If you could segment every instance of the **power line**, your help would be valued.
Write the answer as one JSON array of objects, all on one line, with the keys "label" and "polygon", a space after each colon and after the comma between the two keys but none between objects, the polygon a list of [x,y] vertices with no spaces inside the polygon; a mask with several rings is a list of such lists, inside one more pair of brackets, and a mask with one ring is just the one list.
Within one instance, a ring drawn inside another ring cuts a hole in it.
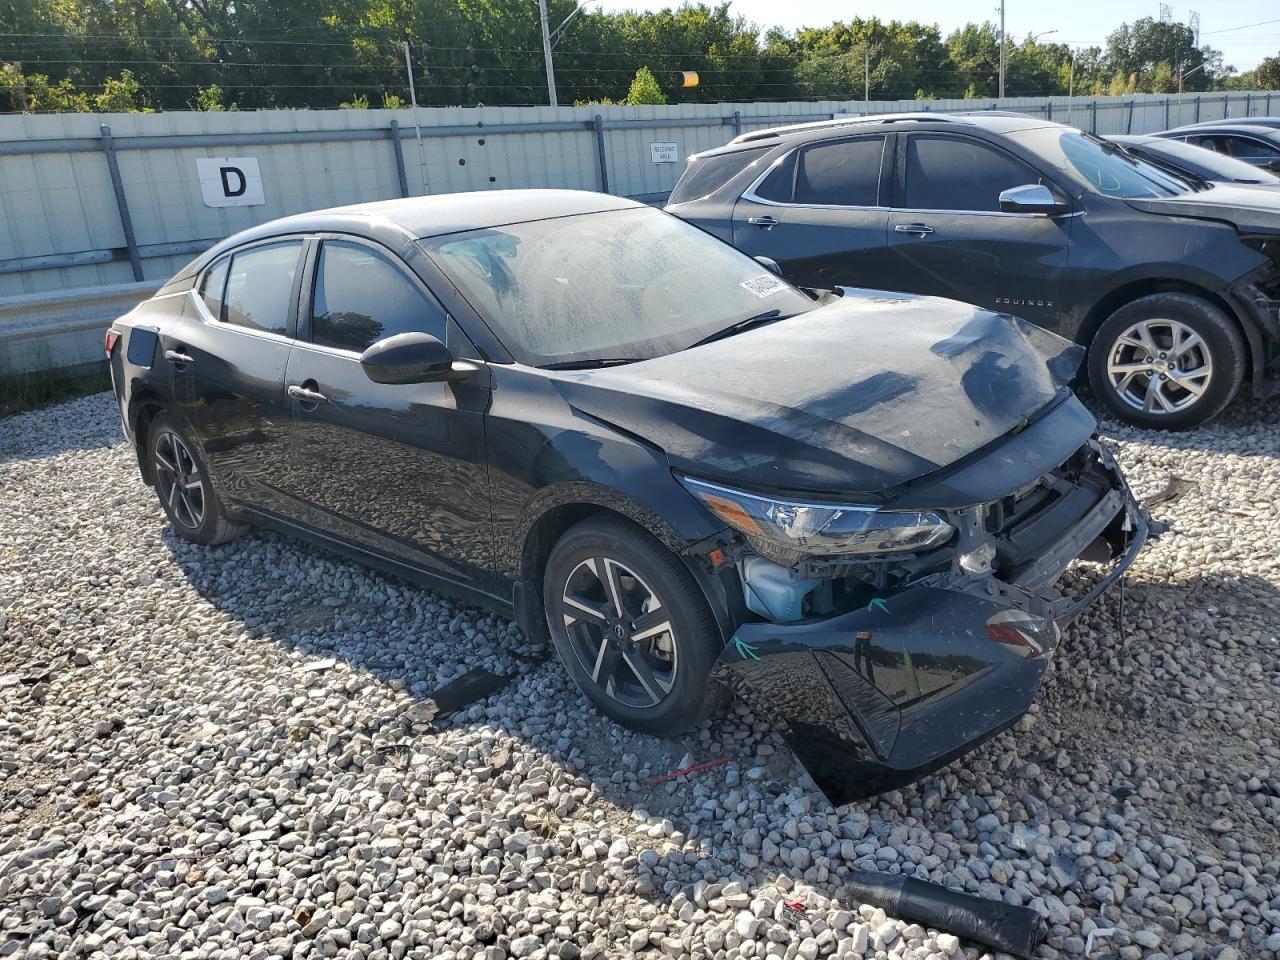
[{"label": "power line", "polygon": [[1212,35],[1260,26],[1275,23],[1280,23],[1280,18],[1278,18],[1229,28],[1225,28],[1217,30],[1204,32],[1204,36]]}]

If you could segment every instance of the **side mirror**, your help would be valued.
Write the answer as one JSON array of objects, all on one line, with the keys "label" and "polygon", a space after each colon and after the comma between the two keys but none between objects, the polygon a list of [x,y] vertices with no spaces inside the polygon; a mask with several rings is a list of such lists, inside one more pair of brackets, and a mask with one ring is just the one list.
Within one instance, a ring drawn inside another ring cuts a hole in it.
[{"label": "side mirror", "polygon": [[436,337],[426,333],[408,332],[379,340],[366,349],[360,357],[361,366],[371,381],[384,384],[410,384],[445,381],[453,377],[453,356],[446,346]]},{"label": "side mirror", "polygon": [[753,258],[768,270],[778,276],[782,276],[782,270],[777,261],[767,256],[760,255]]},{"label": "side mirror", "polygon": [[1035,213],[1051,215],[1067,212],[1067,205],[1058,201],[1048,187],[1041,184],[1030,184],[1004,190],[999,195],[999,207],[1002,212],[1013,213]]},{"label": "side mirror", "polygon": [[1264,169],[1274,173],[1280,174],[1280,159],[1276,159],[1271,161],[1265,165]]}]

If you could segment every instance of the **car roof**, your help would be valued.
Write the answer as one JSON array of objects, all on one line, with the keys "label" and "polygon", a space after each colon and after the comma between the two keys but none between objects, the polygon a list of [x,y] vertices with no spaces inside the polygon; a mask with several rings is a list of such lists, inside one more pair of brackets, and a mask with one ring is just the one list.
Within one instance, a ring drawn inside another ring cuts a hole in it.
[{"label": "car roof", "polygon": [[1227,119],[1182,126],[1161,132],[1158,136],[1165,137],[1172,135],[1187,135],[1199,133],[1227,132],[1248,133],[1256,136],[1273,137],[1280,134],[1277,123],[1255,123],[1246,119],[1234,120]]},{"label": "car roof", "polygon": [[843,132],[847,128],[887,127],[894,130],[911,128],[944,129],[949,125],[960,125],[974,127],[996,133],[1003,133],[1045,126],[1062,126],[1044,120],[1008,111],[985,110],[948,113],[923,111],[840,117],[825,120],[784,125],[747,132],[736,137],[723,147],[704,152],[700,155],[753,147],[773,143],[820,139]]},{"label": "car roof", "polygon": [[415,238],[421,238],[538,220],[644,206],[640,201],[586,191],[562,189],[515,189],[441,194],[345,205],[286,217],[252,228],[272,233],[318,231],[340,228],[347,230],[363,221],[373,227],[390,225]]},{"label": "car roof", "polygon": [[1256,117],[1226,118],[1196,122],[1192,124],[1184,125],[1178,129],[1210,127],[1225,124],[1244,124],[1252,126],[1259,126],[1280,128],[1280,118],[1276,117],[1260,116]]},{"label": "car roof", "polygon": [[227,237],[191,261],[171,279],[170,283],[189,277],[222,253],[247,243],[294,234],[329,232],[352,234],[393,246],[403,243],[409,238],[420,239],[471,230],[504,226],[517,223],[623,209],[646,208],[643,203],[626,198],[586,191],[562,189],[510,189],[439,194],[347,205],[291,215],[254,226]]}]

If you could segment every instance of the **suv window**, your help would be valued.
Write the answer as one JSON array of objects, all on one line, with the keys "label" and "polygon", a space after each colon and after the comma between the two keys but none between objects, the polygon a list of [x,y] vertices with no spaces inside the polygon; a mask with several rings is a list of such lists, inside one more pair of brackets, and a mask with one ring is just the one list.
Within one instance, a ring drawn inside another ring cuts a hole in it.
[{"label": "suv window", "polygon": [[762,155],[770,147],[763,147],[743,150],[701,158],[690,158],[685,171],[673,189],[668,199],[669,204],[686,202],[702,198],[710,194],[729,181]]},{"label": "suv window", "polygon": [[822,205],[851,206],[878,206],[881,169],[885,137],[877,137],[821,143],[806,148],[800,152],[796,174],[794,198],[796,203]]},{"label": "suv window", "polygon": [[445,319],[443,309],[427,299],[399,268],[386,257],[366,245],[341,241],[325,241],[321,249],[311,306],[311,339],[315,344],[361,353],[377,340],[407,332],[424,332],[445,340]]},{"label": "suv window", "polygon": [[207,269],[201,282],[199,293],[211,316],[219,320],[223,320],[223,301],[230,258],[224,256]]},{"label": "suv window", "polygon": [[1238,136],[1226,136],[1224,138],[1228,154],[1232,157],[1252,163],[1257,163],[1280,159],[1280,149],[1250,138]]},{"label": "suv window", "polygon": [[777,203],[792,203],[793,195],[797,152],[793,151],[786,156],[769,174],[760,184],[754,192],[756,197]]},{"label": "suv window", "polygon": [[229,324],[282,335],[287,333],[291,298],[302,245],[300,240],[257,246],[233,254],[231,258],[222,319]]},{"label": "suv window", "polygon": [[999,193],[1010,188],[1040,182],[1040,178],[1032,169],[1001,152],[973,140],[942,136],[912,135],[907,140],[904,201],[897,205],[906,209],[931,210],[999,211]]}]

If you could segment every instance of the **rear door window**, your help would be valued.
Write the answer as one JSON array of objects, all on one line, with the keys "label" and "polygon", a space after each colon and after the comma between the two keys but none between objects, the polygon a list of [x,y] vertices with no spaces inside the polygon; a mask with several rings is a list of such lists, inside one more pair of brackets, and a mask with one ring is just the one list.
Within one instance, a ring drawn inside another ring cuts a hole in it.
[{"label": "rear door window", "polygon": [[999,208],[999,193],[1017,186],[1040,183],[1040,177],[1028,166],[1000,151],[974,140],[947,136],[912,135],[908,138],[905,162],[905,185],[903,202],[899,206],[904,209],[997,212]]},{"label": "rear door window", "polygon": [[253,330],[283,335],[287,334],[295,276],[298,269],[302,242],[298,240],[256,246],[233,254],[227,280],[223,318],[225,322]]},{"label": "rear door window", "polygon": [[882,135],[866,138],[820,143],[803,149],[800,153],[795,178],[794,203],[814,205],[870,207],[879,205],[879,190],[885,139]]},{"label": "rear door window", "polygon": [[400,268],[379,252],[363,244],[327,239],[323,244],[317,268],[310,317],[312,343],[361,353],[376,341],[405,332],[423,332],[445,341],[445,317],[443,309],[425,296]]}]

